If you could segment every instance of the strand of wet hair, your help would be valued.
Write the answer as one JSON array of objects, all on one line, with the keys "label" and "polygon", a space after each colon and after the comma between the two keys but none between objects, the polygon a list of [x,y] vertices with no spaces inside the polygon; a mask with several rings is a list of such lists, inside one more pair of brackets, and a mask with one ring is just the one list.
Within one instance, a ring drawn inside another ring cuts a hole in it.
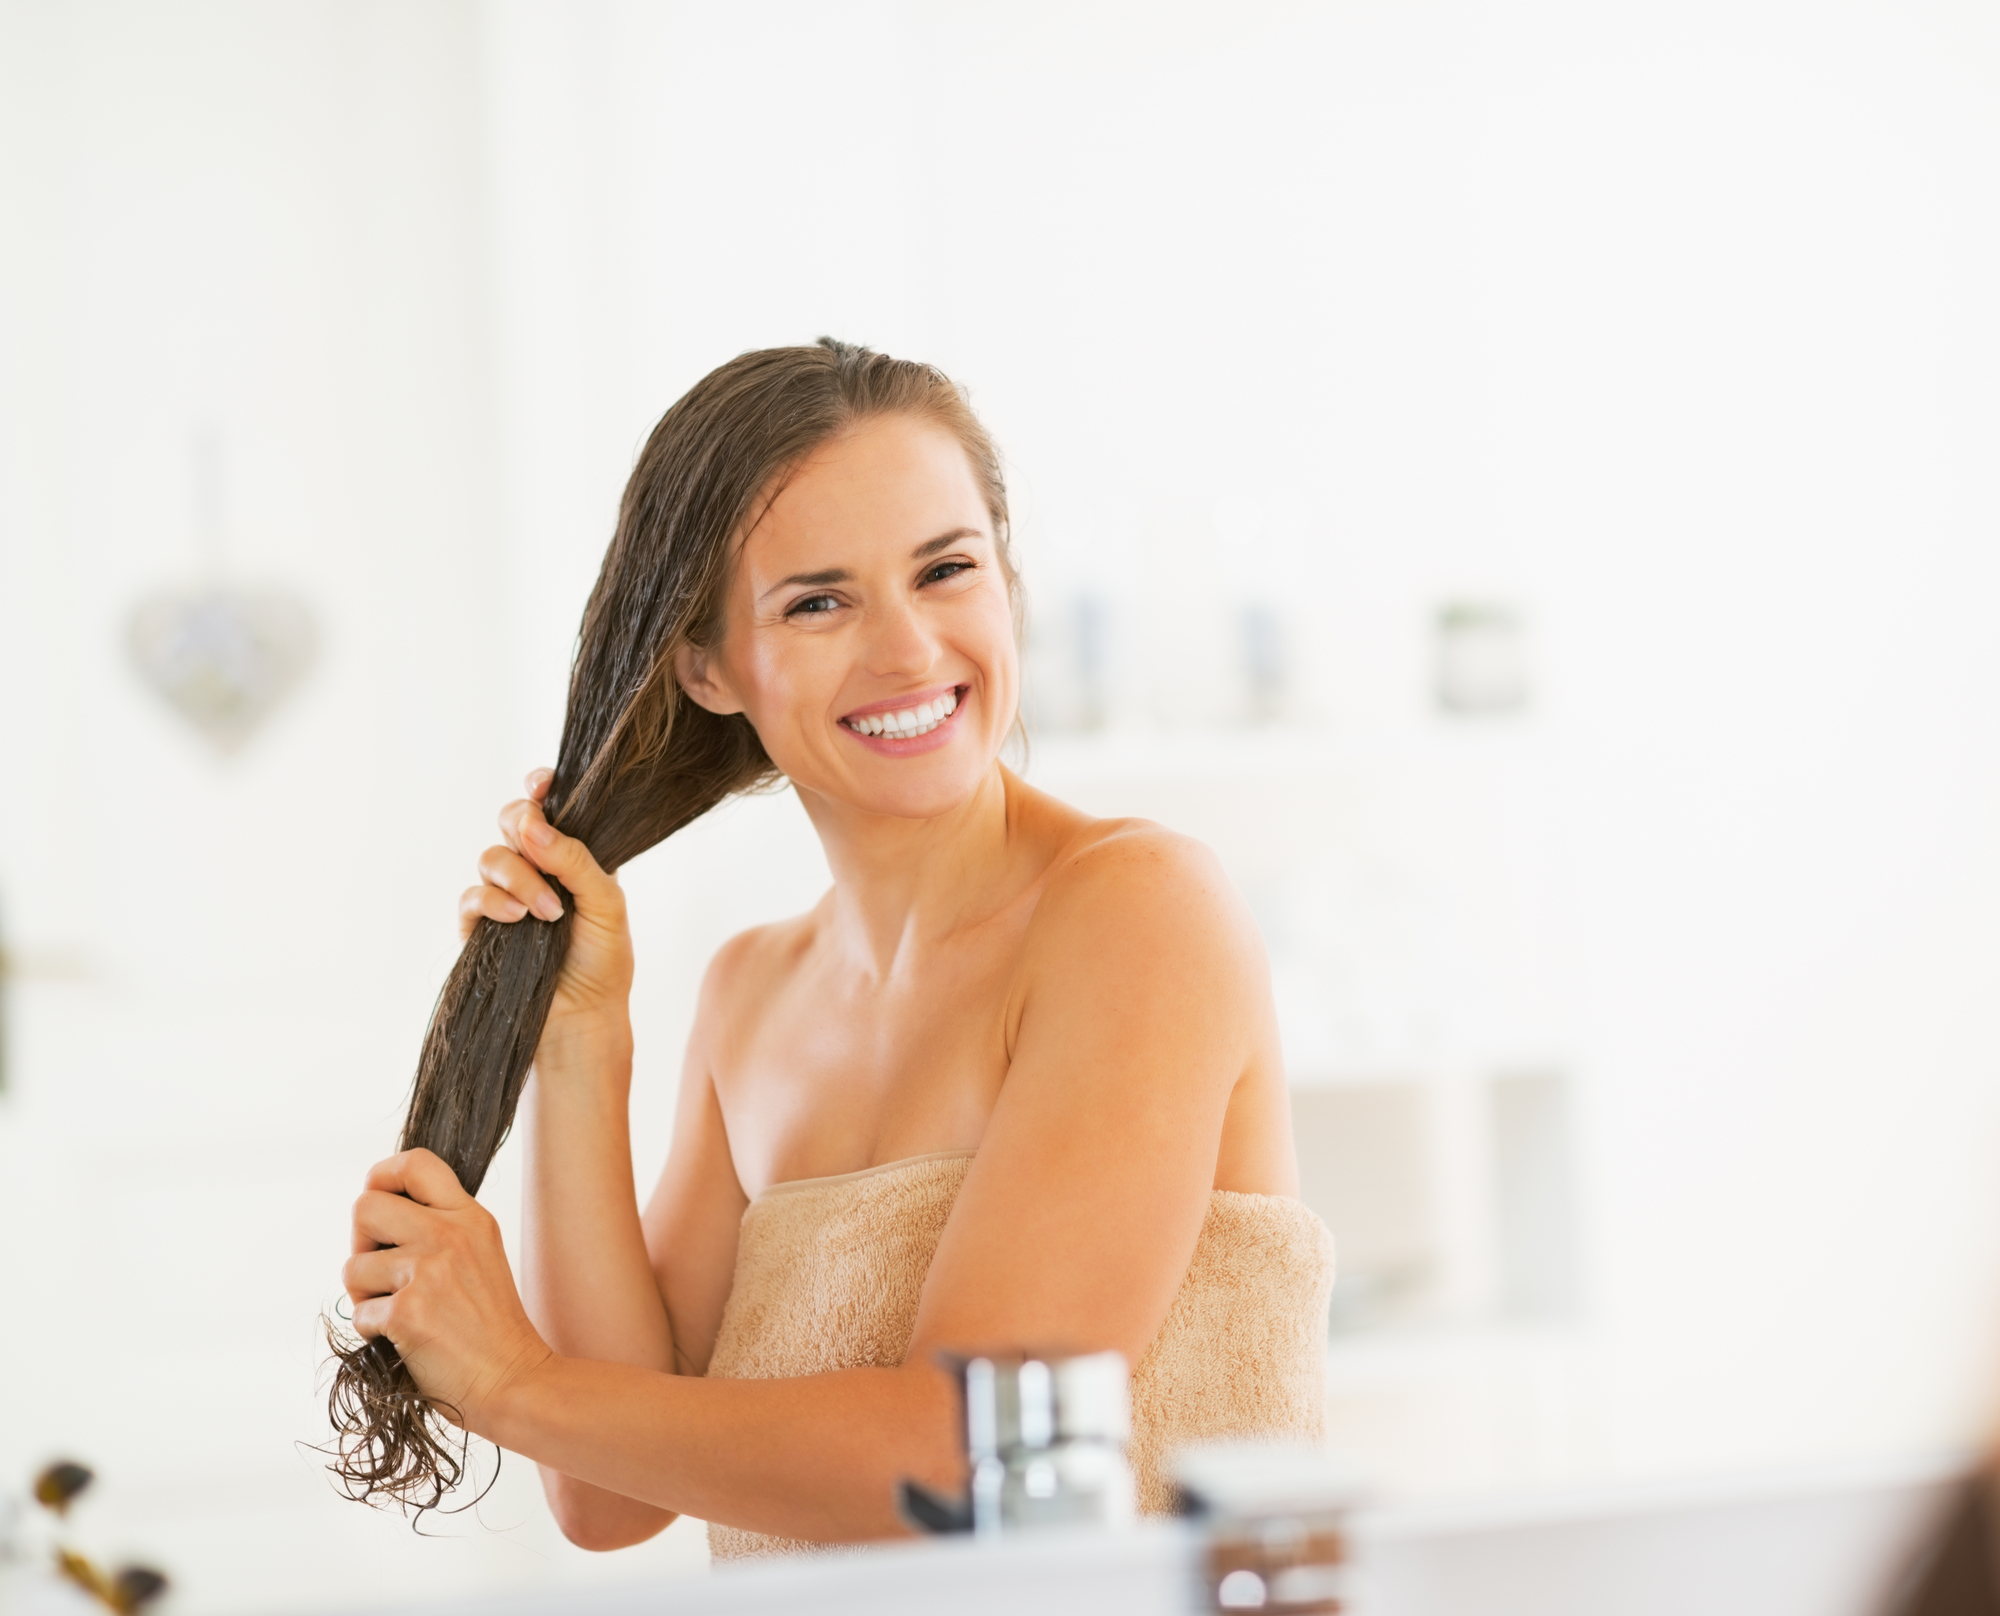
[{"label": "strand of wet hair", "polygon": [[[450,1166],[467,1192],[475,1195],[511,1126],[566,950],[573,900],[553,880],[565,912],[560,922],[525,921],[518,931],[484,919],[477,924],[435,1007],[399,1148],[429,1148]],[[461,1484],[467,1472],[470,1440],[459,1410],[422,1392],[393,1343],[385,1337],[365,1338],[329,1319],[324,1326],[334,1362],[327,1409],[333,1430],[328,1467],[344,1494],[357,1502],[399,1505],[419,1522]]]}]

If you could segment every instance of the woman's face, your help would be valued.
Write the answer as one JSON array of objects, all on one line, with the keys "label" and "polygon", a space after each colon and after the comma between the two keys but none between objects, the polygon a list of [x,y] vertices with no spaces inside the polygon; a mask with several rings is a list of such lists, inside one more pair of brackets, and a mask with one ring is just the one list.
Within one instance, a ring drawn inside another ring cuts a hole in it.
[{"label": "woman's face", "polygon": [[742,539],[726,598],[722,639],[706,655],[685,651],[676,666],[687,693],[710,710],[746,713],[773,761],[797,786],[878,815],[932,818],[965,802],[989,770],[1016,715],[1018,664],[1010,602],[988,511],[965,452],[951,432],[922,418],[899,415],[870,419],[812,452],[794,471]]}]

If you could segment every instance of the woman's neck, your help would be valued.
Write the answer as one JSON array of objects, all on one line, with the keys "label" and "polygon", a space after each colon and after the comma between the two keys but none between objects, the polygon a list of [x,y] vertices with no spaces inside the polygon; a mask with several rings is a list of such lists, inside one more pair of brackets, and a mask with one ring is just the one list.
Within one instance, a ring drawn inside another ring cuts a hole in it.
[{"label": "woman's neck", "polygon": [[835,881],[830,900],[833,922],[844,944],[855,949],[871,974],[885,980],[906,957],[1003,908],[1034,875],[1017,867],[1015,825],[1019,784],[996,762],[969,799],[944,815],[924,820],[865,814],[816,793],[798,792],[818,833]]}]

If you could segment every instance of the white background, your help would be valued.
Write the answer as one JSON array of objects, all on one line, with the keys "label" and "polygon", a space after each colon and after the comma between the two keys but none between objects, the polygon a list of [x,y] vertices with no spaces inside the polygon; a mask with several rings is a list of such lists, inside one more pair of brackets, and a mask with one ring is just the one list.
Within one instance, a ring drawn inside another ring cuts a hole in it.
[{"label": "white background", "polygon": [[[1274,611],[1297,665],[1288,733],[1480,780],[1541,894],[1538,1008],[1487,1041],[1557,1049],[1580,1083],[1588,1305],[1563,1392],[1589,1434],[1563,1461],[1580,1480],[1927,1451],[1967,1440],[1984,1410],[2000,1286],[2000,490],[1994,450],[2000,415],[2000,14],[1991,5],[811,5],[3,3],[0,42],[0,914],[15,965],[0,1136],[0,1488],[59,1451],[88,1457],[108,1479],[88,1531],[175,1570],[184,1611],[305,1609],[501,1580],[632,1575],[700,1562],[692,1535],[594,1562],[559,1543],[518,1464],[492,1504],[437,1545],[332,1498],[294,1441],[317,1438],[315,1315],[335,1293],[347,1200],[391,1142],[430,1000],[453,954],[452,901],[521,771],[552,756],[575,623],[636,447],[667,402],[737,350],[831,333],[935,361],[968,385],[1009,457],[1030,592],[1048,621],[1086,592],[1114,611],[1112,733],[1200,760],[1229,717],[1231,613]],[[133,605],[199,568],[192,443],[224,443],[228,576],[290,588],[316,612],[323,646],[311,679],[241,755],[221,762],[130,673],[120,639]],[[695,973],[727,931],[807,902],[823,872],[787,798],[732,809],[632,868],[642,954],[639,1150],[656,1160]],[[1424,635],[1441,599],[1504,598],[1533,625],[1537,699],[1531,716],[1469,736],[1430,713]],[[1302,868],[1345,831],[1281,815]],[[1413,1488],[1461,1477],[1447,1433]]]}]

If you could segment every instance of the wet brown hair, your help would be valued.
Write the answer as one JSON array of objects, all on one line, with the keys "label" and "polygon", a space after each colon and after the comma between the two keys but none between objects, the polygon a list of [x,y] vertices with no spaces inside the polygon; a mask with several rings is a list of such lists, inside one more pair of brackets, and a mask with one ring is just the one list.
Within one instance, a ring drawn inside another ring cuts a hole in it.
[{"label": "wet brown hair", "polygon": [[[905,413],[946,426],[964,446],[992,519],[999,560],[1019,607],[1003,477],[996,450],[959,388],[932,367],[823,337],[816,345],[749,352],[709,373],[667,411],[648,439],[623,495],[617,528],[585,610],[559,753],[544,808],[552,824],[585,843],[605,871],[616,870],[734,794],[776,781],[776,770],[746,717],[711,713],[684,696],[672,668],[679,647],[709,648],[718,640],[735,542],[799,461],[828,440],[870,418]],[[399,1148],[435,1151],[474,1194],[508,1131],[551,1004],[573,923],[570,896],[550,877],[564,904],[560,920],[478,921],[439,996],[424,1042]],[[365,1340],[329,1329],[337,1361],[329,1395],[334,1473],[352,1498],[434,1509],[463,1475],[465,1448],[454,1413],[421,1394],[387,1337]]]}]

